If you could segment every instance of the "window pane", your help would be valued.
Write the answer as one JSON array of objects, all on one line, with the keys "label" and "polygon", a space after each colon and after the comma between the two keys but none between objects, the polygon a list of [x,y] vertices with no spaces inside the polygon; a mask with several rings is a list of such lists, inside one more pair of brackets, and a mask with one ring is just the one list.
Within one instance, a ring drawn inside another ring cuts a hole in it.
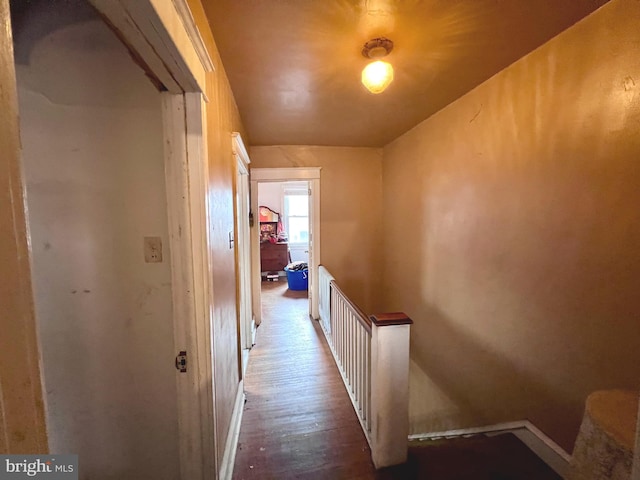
[{"label": "window pane", "polygon": [[288,216],[308,216],[308,196],[304,195],[285,195],[286,211]]},{"label": "window pane", "polygon": [[308,217],[289,217],[289,242],[294,243],[308,243],[309,236],[308,229]]}]

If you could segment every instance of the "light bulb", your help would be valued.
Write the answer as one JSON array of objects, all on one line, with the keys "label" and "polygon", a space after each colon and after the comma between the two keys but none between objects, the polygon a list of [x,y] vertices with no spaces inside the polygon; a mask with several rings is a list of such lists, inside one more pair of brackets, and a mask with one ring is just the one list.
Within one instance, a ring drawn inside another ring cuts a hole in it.
[{"label": "light bulb", "polygon": [[378,60],[367,65],[363,70],[361,79],[363,84],[371,93],[378,94],[385,90],[393,80],[394,74],[392,65],[384,61]]}]

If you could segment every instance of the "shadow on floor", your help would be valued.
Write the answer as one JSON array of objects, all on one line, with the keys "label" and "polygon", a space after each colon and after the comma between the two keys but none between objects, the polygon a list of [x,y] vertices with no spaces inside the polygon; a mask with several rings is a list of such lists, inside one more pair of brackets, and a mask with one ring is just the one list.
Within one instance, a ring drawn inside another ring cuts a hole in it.
[{"label": "shadow on floor", "polygon": [[376,480],[411,480],[415,479],[460,480],[562,480],[559,476],[511,433],[489,437],[482,435],[472,437],[410,443],[409,460],[406,464],[381,470],[376,475]]}]

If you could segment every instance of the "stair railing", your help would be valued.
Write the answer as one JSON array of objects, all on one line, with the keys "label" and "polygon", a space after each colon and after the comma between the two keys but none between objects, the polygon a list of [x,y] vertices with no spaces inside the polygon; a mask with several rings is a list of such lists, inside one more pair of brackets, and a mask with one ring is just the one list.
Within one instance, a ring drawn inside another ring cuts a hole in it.
[{"label": "stair railing", "polygon": [[411,320],[403,313],[378,314],[367,317],[361,309],[347,297],[325,267],[319,266],[319,301],[320,323],[372,452],[373,463],[378,468],[404,463],[407,458],[409,425],[408,410],[409,358],[409,339]]}]

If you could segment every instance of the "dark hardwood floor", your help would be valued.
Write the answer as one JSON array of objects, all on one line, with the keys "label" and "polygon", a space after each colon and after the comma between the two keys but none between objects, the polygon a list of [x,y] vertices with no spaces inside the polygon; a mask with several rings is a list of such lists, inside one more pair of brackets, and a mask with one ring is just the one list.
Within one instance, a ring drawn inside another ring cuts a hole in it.
[{"label": "dark hardwood floor", "polygon": [[251,352],[245,378],[246,401],[241,428],[233,479],[339,479],[376,478],[368,445],[318,323],[309,319],[306,293],[287,290],[286,280],[278,282],[263,282],[263,324],[258,328],[256,344]]},{"label": "dark hardwood floor", "polygon": [[512,434],[495,437],[479,437],[415,443],[410,446],[408,463],[376,472],[371,461],[370,450],[318,323],[309,319],[306,292],[289,291],[286,281],[263,283],[263,323],[258,329],[256,346],[252,349],[245,378],[246,398],[233,477],[237,480],[323,479],[340,480],[374,479],[381,480],[561,480],[558,476]]}]

